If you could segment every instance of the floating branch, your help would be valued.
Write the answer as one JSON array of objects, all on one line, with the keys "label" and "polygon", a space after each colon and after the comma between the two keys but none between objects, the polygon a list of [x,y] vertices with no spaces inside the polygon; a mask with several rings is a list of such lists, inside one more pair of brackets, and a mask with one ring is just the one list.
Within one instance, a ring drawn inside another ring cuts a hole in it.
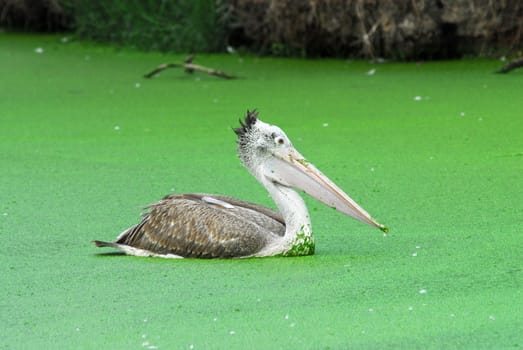
[{"label": "floating branch", "polygon": [[160,72],[166,69],[171,68],[182,67],[186,73],[192,74],[195,71],[197,71],[212,75],[226,79],[236,79],[236,76],[228,74],[222,71],[216,69],[210,68],[192,63],[194,58],[194,54],[193,54],[185,58],[184,63],[168,63],[160,65],[150,72],[144,75],[145,78],[151,78]]},{"label": "floating branch", "polygon": [[515,69],[523,66],[523,58],[517,58],[519,59],[515,59],[506,64],[506,65],[496,72],[497,73],[508,73],[513,70]]}]

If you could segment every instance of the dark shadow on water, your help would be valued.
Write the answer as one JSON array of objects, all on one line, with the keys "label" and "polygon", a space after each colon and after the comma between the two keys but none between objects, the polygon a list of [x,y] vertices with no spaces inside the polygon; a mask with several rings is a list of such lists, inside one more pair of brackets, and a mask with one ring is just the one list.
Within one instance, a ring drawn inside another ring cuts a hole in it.
[{"label": "dark shadow on water", "polygon": [[116,256],[122,256],[126,254],[124,252],[116,251],[113,251],[109,252],[105,252],[93,254],[98,257]]}]

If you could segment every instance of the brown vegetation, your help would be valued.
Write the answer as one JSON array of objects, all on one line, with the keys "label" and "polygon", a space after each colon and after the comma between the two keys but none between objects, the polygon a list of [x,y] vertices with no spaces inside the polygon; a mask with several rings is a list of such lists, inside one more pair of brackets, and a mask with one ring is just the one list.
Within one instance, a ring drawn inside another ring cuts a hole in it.
[{"label": "brown vegetation", "polygon": [[62,3],[60,0],[0,0],[0,26],[10,28],[26,30],[43,31],[57,31],[66,29],[70,24],[70,19],[66,12]]},{"label": "brown vegetation", "polygon": [[232,41],[237,40],[239,44],[246,42],[263,51],[275,54],[299,54],[309,56],[326,55],[366,57],[422,58],[450,58],[470,54],[486,55],[500,49],[522,49],[523,29],[523,4],[519,1],[467,0],[312,0],[305,1],[284,0],[231,0],[234,19]]},{"label": "brown vegetation", "polygon": [[[179,50],[182,44],[174,45],[176,37],[184,42],[204,36],[211,43],[206,50],[204,45],[193,45],[203,51],[214,51],[225,48],[226,44],[265,54],[303,56],[323,56],[408,59],[456,58],[466,55],[489,55],[498,53],[520,56],[523,48],[523,2],[518,0],[215,0],[214,6],[202,6],[212,0],[194,0],[189,7],[182,7],[180,2],[168,4],[178,10],[167,13],[157,11],[144,15],[141,2],[137,0],[118,3],[117,10],[140,12],[126,18],[147,18],[146,26],[132,21],[122,24],[117,19],[123,15],[114,9],[111,1],[98,0],[91,6],[92,0],[0,0],[0,27],[18,30],[57,31],[66,29],[75,30],[96,40],[112,40],[116,37],[135,39],[142,36],[146,38],[145,44],[125,41],[118,42],[146,49]],[[187,23],[181,22],[179,11],[190,12],[191,6],[203,10],[188,17]],[[207,8],[213,8],[220,19],[207,21],[202,16],[209,12]],[[117,17],[114,21],[99,16],[100,8]],[[204,24],[186,29],[185,37],[178,32],[199,20]],[[79,23],[92,23],[91,27],[83,31],[78,28]],[[111,30],[106,29],[105,22],[115,23]],[[154,8],[156,1],[143,2]],[[168,28],[154,28],[156,22]],[[154,20],[155,12],[162,18],[158,21]],[[106,34],[110,32],[108,39],[96,31]],[[206,29],[205,35],[199,32]],[[124,32],[131,29],[136,32]]]}]

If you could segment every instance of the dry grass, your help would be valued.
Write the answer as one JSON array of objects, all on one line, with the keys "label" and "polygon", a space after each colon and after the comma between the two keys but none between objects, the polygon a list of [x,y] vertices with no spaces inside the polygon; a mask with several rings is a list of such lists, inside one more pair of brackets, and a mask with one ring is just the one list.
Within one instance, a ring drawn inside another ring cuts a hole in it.
[{"label": "dry grass", "polygon": [[283,0],[232,0],[236,29],[241,31],[245,39],[259,50],[275,54],[300,54],[308,56],[325,55],[352,56],[371,58],[380,57],[413,58],[442,58],[455,57],[467,54],[488,54],[500,48],[517,49],[522,48],[523,16],[523,4],[517,1],[471,0],[441,0],[437,1],[415,0],[313,0],[305,1]]},{"label": "dry grass", "polygon": [[70,18],[63,4],[60,0],[0,0],[0,27],[5,27],[9,29],[41,31],[59,31],[68,28],[71,22]]},{"label": "dry grass", "polygon": [[[55,31],[67,28],[75,30],[82,36],[98,40],[113,41],[117,38],[126,38],[117,42],[146,49],[171,51],[186,47],[199,48],[203,45],[188,45],[192,41],[199,42],[203,34],[206,42],[213,43],[208,51],[225,50],[224,37],[233,47],[242,47],[258,53],[287,56],[323,56],[408,59],[436,59],[461,57],[465,55],[518,54],[523,47],[523,3],[519,1],[475,0],[230,0],[215,0],[214,6],[202,6],[206,1],[195,2],[184,7],[182,3],[162,2],[160,10],[149,12],[142,9],[159,7],[158,2],[116,1],[42,0],[0,0],[0,27],[19,30]],[[209,8],[216,10],[216,20],[207,20]],[[189,17],[187,24],[179,19]],[[198,11],[198,6],[202,7],[206,11]]]}]

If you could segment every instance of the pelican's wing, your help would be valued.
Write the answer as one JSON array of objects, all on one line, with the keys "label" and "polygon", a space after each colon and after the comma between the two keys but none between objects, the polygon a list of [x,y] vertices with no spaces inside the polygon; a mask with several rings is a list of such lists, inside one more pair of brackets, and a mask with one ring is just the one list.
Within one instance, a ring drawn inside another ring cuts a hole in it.
[{"label": "pelican's wing", "polygon": [[152,253],[151,255],[173,255],[183,257],[216,258],[249,256],[256,253],[275,238],[283,235],[285,228],[280,215],[269,209],[250,203],[232,199],[228,197],[202,194],[188,194],[184,195],[171,195],[148,207],[149,211],[143,215],[143,221],[121,234],[113,246],[129,246],[139,250]]},{"label": "pelican's wing", "polygon": [[[224,202],[236,208],[241,209],[238,211],[233,211],[234,213],[238,213],[245,219],[254,222],[259,225],[270,230],[270,231],[279,235],[283,236],[285,232],[285,222],[281,214],[273,210],[255,203],[240,200],[229,196],[212,194],[190,194],[182,196],[190,196],[195,199],[199,199],[208,200],[209,198],[213,198],[221,202]],[[174,196],[170,195],[163,198],[166,199]],[[242,210],[243,209],[249,209],[247,210]]]}]

